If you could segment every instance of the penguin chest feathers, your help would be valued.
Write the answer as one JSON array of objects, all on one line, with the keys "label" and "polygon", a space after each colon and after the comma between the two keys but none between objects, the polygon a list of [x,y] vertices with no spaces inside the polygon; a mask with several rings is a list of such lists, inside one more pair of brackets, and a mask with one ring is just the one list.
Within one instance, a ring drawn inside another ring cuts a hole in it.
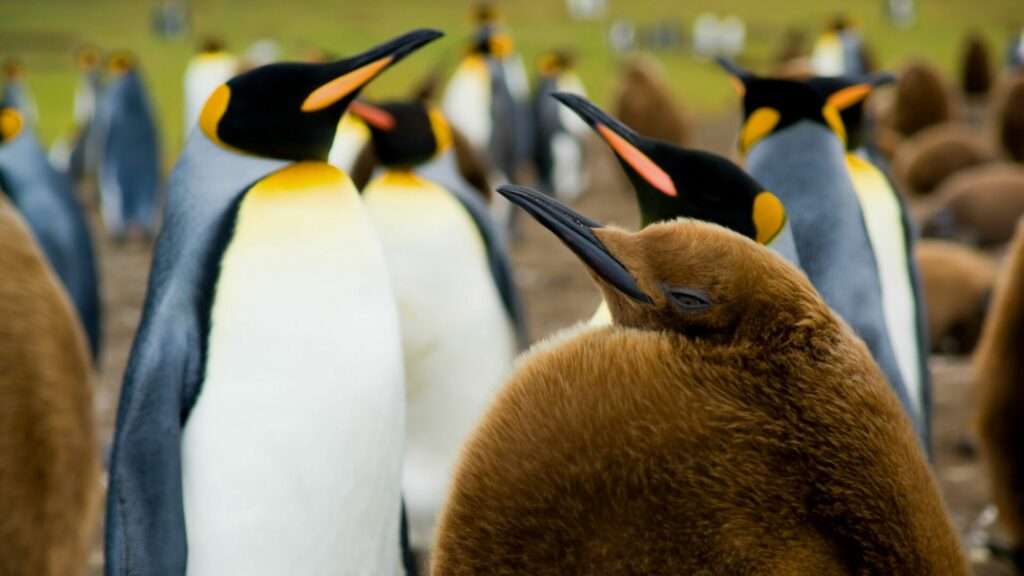
[{"label": "penguin chest feathers", "polygon": [[398,551],[399,487],[404,411],[399,327],[384,257],[354,186],[344,173],[323,163],[306,162],[291,165],[263,179],[245,193],[238,207],[234,229],[223,253],[211,305],[205,377],[195,405],[185,425],[182,442],[183,487],[189,551],[189,574],[264,574],[332,572],[393,573]]}]

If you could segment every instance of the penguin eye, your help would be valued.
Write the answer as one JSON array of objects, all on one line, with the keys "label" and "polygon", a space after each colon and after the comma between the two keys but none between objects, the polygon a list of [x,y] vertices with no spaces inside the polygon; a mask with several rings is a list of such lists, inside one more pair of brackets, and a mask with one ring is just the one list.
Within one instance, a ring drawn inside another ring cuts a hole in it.
[{"label": "penguin eye", "polygon": [[666,291],[670,299],[685,312],[690,313],[697,313],[709,309],[713,305],[706,295],[697,291],[679,288],[667,288]]}]

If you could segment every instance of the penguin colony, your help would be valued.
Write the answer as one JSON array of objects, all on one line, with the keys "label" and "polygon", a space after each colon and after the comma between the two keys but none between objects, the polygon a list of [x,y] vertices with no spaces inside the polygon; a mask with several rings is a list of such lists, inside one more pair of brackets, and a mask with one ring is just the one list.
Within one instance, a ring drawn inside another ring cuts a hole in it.
[{"label": "penguin colony", "polygon": [[[742,122],[735,140],[744,164],[694,148],[692,122],[651,60],[627,62],[609,114],[589,100],[570,51],[554,49],[537,60],[534,93],[508,27],[494,7],[483,3],[471,14],[474,28],[443,94],[409,83],[408,100],[366,100],[363,88],[443,33],[417,29],[343,60],[271,63],[244,69],[216,38],[204,41],[183,75],[185,143],[163,188],[156,116],[139,63],[131,53],[80,49],[73,126],[46,155],[35,133],[39,115],[19,61],[6,62],[0,122],[0,345],[0,499],[0,574],[81,575],[100,507],[101,467],[90,399],[102,347],[100,293],[86,191],[93,189],[105,232],[119,242],[134,232],[156,240],[145,305],[124,378],[106,480],[103,568],[108,576],[307,573],[416,574],[426,561],[431,574],[822,573],[969,574],[966,557],[930,467],[932,419],[929,351],[975,352],[976,424],[1012,559],[1024,558],[1019,338],[1024,322],[1024,178],[1019,164],[1021,77],[993,81],[984,38],[972,35],[964,45],[962,91],[991,116],[989,137],[963,118],[955,88],[932,65],[916,61],[899,75],[873,73],[860,26],[845,16],[830,22],[809,55],[793,42],[771,78],[719,59],[739,94]],[[604,299],[596,315],[528,349],[529,339],[509,252],[512,209],[525,211],[580,258]],[[590,138],[612,150],[640,206],[638,232],[603,225],[567,206],[588,190]],[[1004,273],[985,251],[1008,244]]]}]

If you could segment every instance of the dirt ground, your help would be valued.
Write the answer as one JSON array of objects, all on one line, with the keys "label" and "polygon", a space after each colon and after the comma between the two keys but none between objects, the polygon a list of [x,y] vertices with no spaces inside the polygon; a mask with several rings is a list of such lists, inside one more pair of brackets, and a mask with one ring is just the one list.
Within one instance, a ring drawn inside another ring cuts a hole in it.
[{"label": "dirt ground", "polygon": [[[535,340],[590,316],[599,301],[598,293],[578,260],[549,233],[525,215],[519,215],[517,236],[513,245],[513,257],[517,279],[527,311],[531,336]],[[145,294],[151,246],[141,239],[131,239],[119,245],[104,238],[98,242],[104,309],[104,348],[95,400],[95,406],[105,451],[112,435],[120,385]],[[934,377],[935,421],[935,469],[956,525],[970,540],[977,539],[976,521],[988,502],[985,472],[977,457],[966,455],[958,447],[968,430],[970,414],[969,365],[966,359],[934,356],[930,362]],[[591,190],[575,206],[583,214],[602,222],[613,222],[628,228],[636,228],[638,221],[637,209],[631,192],[618,166],[601,145],[594,143],[592,150]],[[723,119],[700,126],[698,146],[728,155],[736,124],[735,119]],[[988,576],[1010,575],[1014,572],[1005,562],[974,552],[971,557],[977,574]],[[97,544],[91,564],[93,575],[102,573],[102,548],[97,535]],[[94,218],[95,231],[101,228]]]}]

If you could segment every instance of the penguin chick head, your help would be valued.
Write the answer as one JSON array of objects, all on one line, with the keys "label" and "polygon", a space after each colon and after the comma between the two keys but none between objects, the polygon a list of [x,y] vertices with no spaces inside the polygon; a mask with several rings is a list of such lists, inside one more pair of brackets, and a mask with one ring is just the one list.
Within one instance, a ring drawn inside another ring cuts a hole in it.
[{"label": "penguin chick head", "polygon": [[440,37],[442,33],[434,30],[422,29],[401,36],[354,57],[330,63],[277,63],[260,67],[235,77],[216,89],[207,101],[200,115],[199,125],[207,137],[225,148],[260,156],[286,160],[326,160],[340,119],[363,87],[384,70],[420,47]]},{"label": "penguin chick head", "polygon": [[614,152],[634,187],[640,207],[642,225],[684,217],[699,219],[726,227],[762,244],[769,244],[784,227],[786,220],[785,210],[780,200],[761,186],[731,161],[713,154],[684,148],[660,141],[643,137],[581,96],[565,93],[556,93],[552,96],[572,110],[597,132]]},{"label": "penguin chick head", "polygon": [[781,131],[801,121],[808,121],[820,124],[831,130],[846,145],[847,134],[838,109],[823,96],[806,84],[800,81],[757,77],[724,57],[718,57],[718,63],[731,74],[734,85],[743,99],[744,121],[741,127],[738,144],[741,151],[745,154],[757,143],[768,135]]},{"label": "penguin chick head", "polygon": [[18,109],[12,106],[0,106],[0,144],[13,140],[20,134],[24,127],[24,117]]},{"label": "penguin chick head", "polygon": [[671,330],[686,336],[717,340],[763,341],[792,326],[807,314],[810,306],[819,312],[825,309],[809,281],[792,266],[766,248],[721,227],[690,219],[654,224],[636,232],[607,227],[573,211],[546,195],[521,186],[505,185],[497,191],[530,214],[551,231],[585,263],[602,292],[616,324],[644,330]]},{"label": "penguin chick head", "polygon": [[373,145],[378,159],[384,166],[406,168],[421,164],[446,151],[452,144],[452,130],[440,110],[424,101],[392,102],[372,105],[356,100],[349,107],[349,112],[364,121],[371,131]]}]

